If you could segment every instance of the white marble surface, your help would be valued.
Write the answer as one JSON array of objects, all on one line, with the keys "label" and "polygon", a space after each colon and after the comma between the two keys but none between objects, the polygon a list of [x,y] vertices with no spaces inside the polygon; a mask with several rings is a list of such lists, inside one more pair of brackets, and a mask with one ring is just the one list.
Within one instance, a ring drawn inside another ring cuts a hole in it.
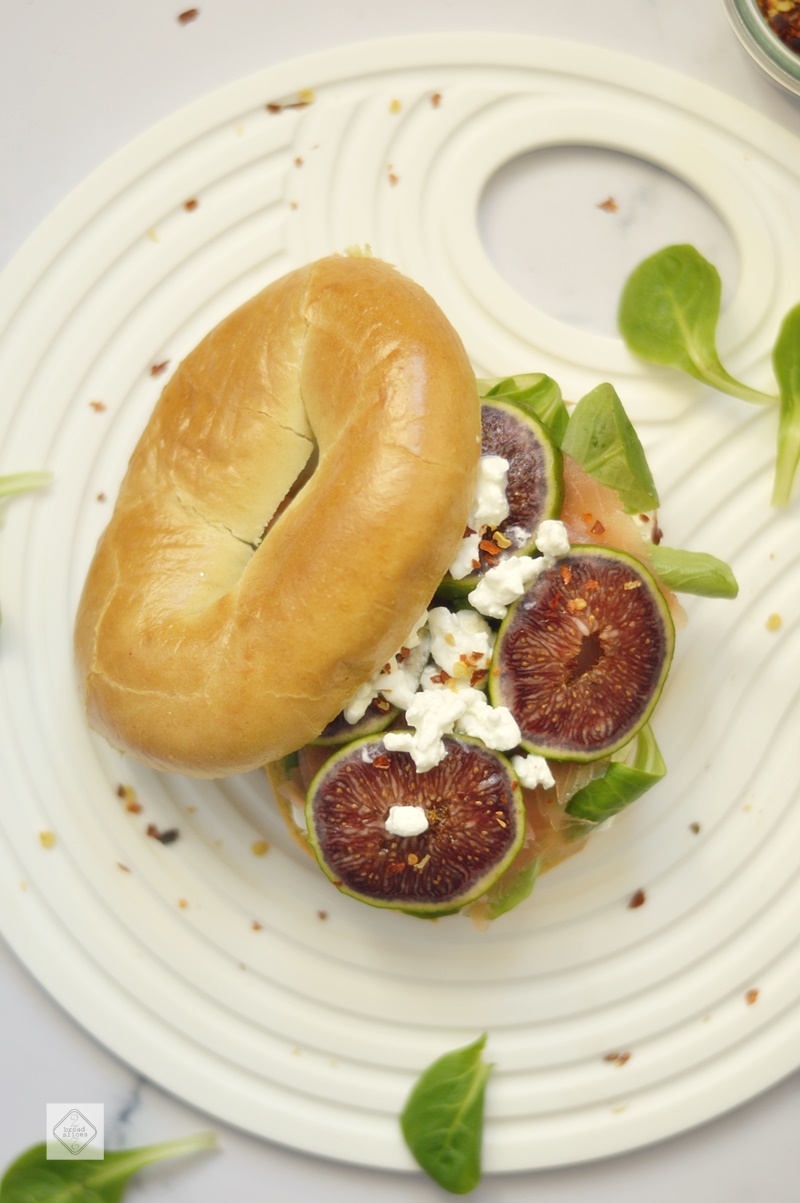
[{"label": "white marble surface", "polygon": [[[200,0],[198,20],[181,27],[175,18],[185,5],[164,0],[70,0],[5,0],[0,8],[0,179],[0,268],[71,188],[127,141],[185,103],[245,74],[310,51],[377,37],[434,30],[500,30],[565,38],[621,50],[681,71],[736,97],[800,135],[800,102],[784,94],[758,73],[737,43],[718,0],[575,0],[561,6],[534,0],[406,0],[401,4],[384,0],[297,0],[293,5],[265,5],[262,0]],[[131,1188],[130,1197],[204,1203],[221,1198],[433,1200],[444,1196],[431,1183],[316,1161],[228,1129],[163,1093],[105,1051],[46,995],[10,953],[0,944],[0,1167],[29,1144],[44,1138],[45,1102],[70,1097],[105,1102],[107,1145],[131,1146],[211,1127],[219,1134],[222,1152],[189,1163],[146,1171]],[[762,1096],[694,1132],[603,1163],[484,1181],[473,1198],[508,1202],[537,1197],[556,1203],[683,1199],[707,1202],[766,1199],[781,1203],[796,1199],[796,1127],[800,1106],[800,1077],[794,1075]],[[521,220],[518,179],[496,195],[485,215],[487,245],[522,292],[528,290],[524,259],[530,245],[513,229]],[[587,289],[577,308],[555,264],[537,278],[537,303],[582,325],[608,332],[611,316]],[[643,187],[642,179],[609,162],[585,166],[553,156],[549,164],[553,195],[610,179],[609,192]],[[657,219],[668,237],[672,181],[648,179],[650,229]],[[692,220],[717,240],[722,261],[735,270],[735,250],[709,213],[698,206]],[[636,237],[601,260],[589,261],[587,271],[619,271],[623,254],[636,255]],[[591,230],[578,230],[591,248]],[[692,208],[694,200],[671,198]]]}]

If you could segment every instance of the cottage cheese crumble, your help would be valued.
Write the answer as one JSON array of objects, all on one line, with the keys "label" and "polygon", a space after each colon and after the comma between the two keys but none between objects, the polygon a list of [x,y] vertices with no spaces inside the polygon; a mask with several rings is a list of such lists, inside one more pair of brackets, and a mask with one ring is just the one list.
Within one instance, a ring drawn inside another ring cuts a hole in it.
[{"label": "cottage cheese crumble", "polygon": [[409,805],[392,805],[384,825],[389,834],[404,838],[410,837],[422,834],[428,829],[429,824],[423,806]]},{"label": "cottage cheese crumble", "polygon": [[[387,731],[382,740],[388,751],[404,751],[411,755],[418,773],[429,771],[447,754],[443,736],[458,733],[481,740],[491,750],[506,751],[519,745],[520,729],[508,708],[491,706],[484,691],[476,687],[489,671],[495,635],[486,618],[503,619],[508,608],[540,573],[569,551],[569,539],[563,522],[545,519],[537,529],[535,543],[542,556],[510,556],[486,572],[467,598],[473,609],[454,610],[437,605],[420,617],[402,648],[379,673],[359,688],[344,709],[344,719],[353,724],[363,716],[372,700],[380,695],[404,712],[409,731]],[[479,482],[469,523],[479,541],[481,528],[500,524],[509,513],[505,490],[509,463],[500,456],[481,456]],[[543,757],[517,756],[512,762],[524,786],[553,785],[553,778]],[[460,580],[472,570],[473,555],[462,572],[459,559],[474,536],[464,537],[451,575]]]},{"label": "cottage cheese crumble", "polygon": [[479,559],[479,544],[482,537],[482,530],[487,527],[495,528],[507,518],[510,512],[506,492],[509,463],[505,458],[494,455],[481,455],[479,462],[478,479],[473,507],[467,522],[467,529],[474,533],[464,536],[449,570],[451,577],[457,581],[473,572],[474,562]]}]

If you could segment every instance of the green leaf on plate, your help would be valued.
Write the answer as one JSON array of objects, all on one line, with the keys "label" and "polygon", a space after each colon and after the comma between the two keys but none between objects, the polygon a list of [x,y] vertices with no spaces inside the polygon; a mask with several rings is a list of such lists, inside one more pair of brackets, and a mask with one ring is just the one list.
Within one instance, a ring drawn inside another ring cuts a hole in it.
[{"label": "green leaf on plate", "polygon": [[526,867],[514,873],[512,865],[487,893],[487,914],[489,919],[493,920],[508,912],[527,899],[532,892],[541,867],[541,859],[537,857]]},{"label": "green leaf on plate", "polygon": [[642,261],[630,274],[623,288],[618,311],[618,327],[629,351],[647,362],[675,367],[721,391],[751,402],[768,403],[776,400],[734,379],[721,364],[716,345],[716,334],[721,305],[721,283],[718,270],[694,247],[686,243],[666,247]]},{"label": "green leaf on plate", "polygon": [[773,367],[780,393],[780,404],[776,472],[772,500],[773,504],[777,506],[788,504],[797,467],[800,460],[800,305],[796,305],[784,318],[773,351]]},{"label": "green leaf on plate", "polygon": [[580,400],[571,414],[561,448],[581,465],[590,476],[601,484],[616,490],[627,513],[652,510],[658,506],[658,494],[640,440],[612,385],[603,382]]},{"label": "green leaf on plate", "polygon": [[487,1038],[484,1034],[471,1045],[444,1054],[425,1070],[413,1088],[401,1115],[401,1129],[407,1145],[420,1166],[431,1178],[450,1193],[467,1194],[480,1182],[485,1088],[492,1066],[484,1061],[482,1054]]},{"label": "green leaf on plate", "polygon": [[43,487],[51,481],[52,473],[45,471],[27,471],[0,476],[0,499],[19,493]]},{"label": "green leaf on plate", "polygon": [[588,821],[600,823],[618,813],[640,797],[666,774],[666,767],[650,727],[645,725],[634,740],[616,755],[627,757],[624,761],[612,758],[604,776],[595,779],[574,794],[566,808],[568,814]]},{"label": "green leaf on plate", "polygon": [[654,571],[669,588],[675,591],[716,598],[733,599],[738,595],[738,583],[729,565],[711,554],[678,549],[659,544],[650,548],[650,562]]}]

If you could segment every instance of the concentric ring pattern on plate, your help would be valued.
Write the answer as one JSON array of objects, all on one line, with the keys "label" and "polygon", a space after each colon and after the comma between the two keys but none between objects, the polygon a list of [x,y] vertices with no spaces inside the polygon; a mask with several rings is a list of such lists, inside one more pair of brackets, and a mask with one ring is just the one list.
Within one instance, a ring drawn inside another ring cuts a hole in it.
[{"label": "concentric ring pattern on plate", "polygon": [[[797,804],[800,692],[788,665],[800,662],[798,514],[769,511],[775,419],[636,365],[617,341],[574,331],[528,305],[495,272],[478,235],[477,208],[489,176],[512,157],[546,145],[607,146],[651,161],[687,181],[718,211],[738,244],[740,279],[719,331],[723,357],[752,383],[769,385],[769,345],[800,277],[798,143],[731,99],[646,64],[574,45],[479,35],[401,40],[341,50],[269,70],[190,107],[127,148],[62,203],[0,280],[1,471],[47,466],[55,475],[47,494],[14,503],[0,546],[2,627],[0,892],[3,932],[42,983],[98,1038],[154,1080],[220,1118],[298,1148],[359,1163],[410,1169],[395,1118],[417,1072],[435,1056],[487,1029],[495,1068],[488,1101],[485,1168],[500,1171],[564,1163],[624,1150],[687,1127],[750,1096],[800,1064],[800,809]],[[430,925],[363,907],[338,895],[281,830],[262,774],[208,784],[152,774],[112,752],[87,732],[74,692],[70,628],[84,573],[134,442],[169,371],[213,322],[271,278],[315,256],[364,242],[428,286],[460,330],[480,374],[548,370],[571,397],[612,378],[639,427],[661,488],[669,542],[712,550],[732,562],[742,587],[736,603],[693,601],[656,729],[670,768],[667,780],[537,888],[534,899],[483,933],[459,917]],[[170,846],[145,836],[148,823],[181,831]],[[129,810],[118,786],[132,788],[142,810]],[[56,846],[43,849],[39,832],[54,831]],[[639,888],[647,903],[628,907]]]}]

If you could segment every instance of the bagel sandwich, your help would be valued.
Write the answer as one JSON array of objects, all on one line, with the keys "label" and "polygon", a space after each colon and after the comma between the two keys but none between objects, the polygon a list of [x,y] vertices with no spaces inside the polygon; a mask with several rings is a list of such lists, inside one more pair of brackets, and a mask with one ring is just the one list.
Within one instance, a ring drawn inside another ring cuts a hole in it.
[{"label": "bagel sandwich", "polygon": [[113,746],[155,769],[208,779],[250,771],[310,743],[396,650],[428,603],[460,544],[472,502],[481,450],[480,410],[474,373],[458,335],[429,294],[389,265],[373,257],[336,255],[316,261],[275,281],[219,323],[180,364],[164,389],[133,452],[110,520],[93,557],[79,603],[74,634],[77,677],[89,724]]}]

